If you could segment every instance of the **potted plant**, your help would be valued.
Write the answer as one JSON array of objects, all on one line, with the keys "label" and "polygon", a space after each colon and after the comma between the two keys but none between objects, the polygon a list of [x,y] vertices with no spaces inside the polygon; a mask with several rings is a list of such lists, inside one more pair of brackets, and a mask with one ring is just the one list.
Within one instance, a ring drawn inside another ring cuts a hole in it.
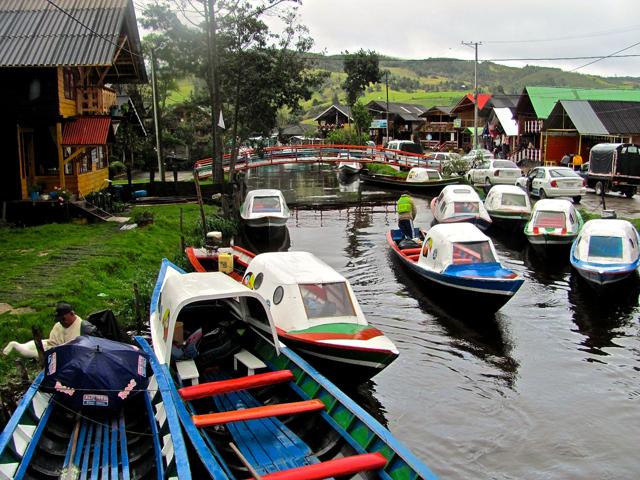
[{"label": "potted plant", "polygon": [[28,190],[29,196],[32,201],[35,201],[39,199],[40,195],[41,187],[38,183],[33,183],[28,186]]}]

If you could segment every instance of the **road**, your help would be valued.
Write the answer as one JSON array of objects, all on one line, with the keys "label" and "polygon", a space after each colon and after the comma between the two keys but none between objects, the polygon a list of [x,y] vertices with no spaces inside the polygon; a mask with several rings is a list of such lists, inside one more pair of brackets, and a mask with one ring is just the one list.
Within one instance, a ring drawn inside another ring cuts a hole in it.
[{"label": "road", "polygon": [[[607,193],[605,197],[606,208],[610,210],[614,210],[619,218],[640,218],[640,195],[635,195],[633,198],[629,199],[624,196],[617,193]],[[589,212],[602,214],[602,201],[600,197],[595,195],[591,189],[582,199],[580,206]]]}]

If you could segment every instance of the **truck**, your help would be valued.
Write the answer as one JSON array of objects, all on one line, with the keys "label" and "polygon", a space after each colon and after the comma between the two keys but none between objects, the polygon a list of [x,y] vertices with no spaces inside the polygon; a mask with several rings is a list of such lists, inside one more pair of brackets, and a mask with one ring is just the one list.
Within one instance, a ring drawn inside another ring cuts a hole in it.
[{"label": "truck", "polygon": [[594,188],[596,194],[601,195],[608,191],[614,191],[622,193],[629,199],[636,194],[640,181],[640,145],[625,143],[600,143],[592,147],[590,151],[588,170],[586,176],[587,186]]}]

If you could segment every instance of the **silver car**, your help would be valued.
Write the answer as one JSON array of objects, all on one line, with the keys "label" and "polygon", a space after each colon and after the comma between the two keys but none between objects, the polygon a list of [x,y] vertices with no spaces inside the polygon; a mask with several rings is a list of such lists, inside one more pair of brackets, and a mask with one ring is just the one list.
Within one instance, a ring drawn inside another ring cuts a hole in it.
[{"label": "silver car", "polygon": [[527,191],[532,195],[537,196],[541,199],[551,197],[571,197],[575,203],[579,203],[582,196],[586,194],[586,181],[580,175],[570,168],[564,167],[536,167],[529,171],[528,175],[517,179],[516,184]]},{"label": "silver car", "polygon": [[515,185],[517,179],[522,177],[523,173],[515,163],[509,160],[495,159],[488,159],[476,164],[473,168],[468,171],[467,176],[468,181],[472,184],[483,184],[487,189],[494,185],[502,184],[507,185]]},{"label": "silver car", "polygon": [[493,159],[494,155],[488,150],[484,149],[472,149],[461,158],[471,165],[475,162],[481,160],[486,160]]}]

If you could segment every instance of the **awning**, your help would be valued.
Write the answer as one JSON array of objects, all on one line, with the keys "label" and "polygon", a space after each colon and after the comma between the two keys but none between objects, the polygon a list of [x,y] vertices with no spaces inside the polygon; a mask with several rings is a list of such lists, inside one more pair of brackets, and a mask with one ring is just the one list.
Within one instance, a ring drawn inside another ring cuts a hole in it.
[{"label": "awning", "polygon": [[[473,135],[475,134],[475,130],[477,130],[473,127],[467,127],[468,132]],[[477,127],[478,134],[480,137],[483,133],[484,127]]]},{"label": "awning", "polygon": [[89,146],[104,145],[115,141],[115,136],[111,127],[112,119],[108,116],[102,116],[100,117],[80,117],[64,125],[62,140],[62,145],[67,146]]},{"label": "awning", "polygon": [[507,136],[518,136],[518,126],[517,122],[513,119],[513,115],[510,108],[494,108],[494,111],[504,131]]}]

